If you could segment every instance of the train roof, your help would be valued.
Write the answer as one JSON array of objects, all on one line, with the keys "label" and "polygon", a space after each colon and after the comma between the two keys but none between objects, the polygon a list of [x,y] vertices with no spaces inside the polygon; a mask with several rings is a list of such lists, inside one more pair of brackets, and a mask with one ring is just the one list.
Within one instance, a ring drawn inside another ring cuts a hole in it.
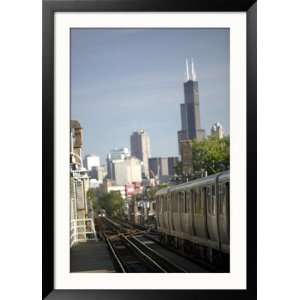
[{"label": "train roof", "polygon": [[156,192],[156,195],[162,195],[168,192],[173,192],[184,189],[189,189],[199,185],[206,184],[207,184],[213,181],[219,176],[220,179],[229,177],[230,173],[229,169],[228,171],[226,171],[222,172],[207,176],[208,177],[199,178],[194,180],[188,181],[190,182],[183,183],[169,187],[164,188]]}]

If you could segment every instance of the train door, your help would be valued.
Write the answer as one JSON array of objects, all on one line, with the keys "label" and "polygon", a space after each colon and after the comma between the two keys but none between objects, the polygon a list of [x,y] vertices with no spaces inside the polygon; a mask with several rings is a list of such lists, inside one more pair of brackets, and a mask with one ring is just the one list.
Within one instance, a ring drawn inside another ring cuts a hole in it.
[{"label": "train door", "polygon": [[162,195],[164,196],[161,196],[162,202],[162,211],[161,216],[162,214],[163,226],[165,230],[167,225],[166,222],[165,214],[166,208],[166,204],[167,200],[166,197],[167,199],[166,195]]},{"label": "train door", "polygon": [[201,190],[204,201],[204,223],[205,231],[207,239],[210,239],[208,228],[208,187],[206,186],[207,187],[203,187]]},{"label": "train door", "polygon": [[173,219],[174,229],[176,232],[180,232],[180,225],[179,210],[180,206],[179,203],[180,195],[179,197],[180,192],[176,191],[174,193],[174,200]]},{"label": "train door", "polygon": [[196,221],[196,207],[197,195],[197,191],[196,189],[192,189],[191,192],[191,211],[192,227],[192,232],[193,236],[196,236],[197,234],[195,223]]},{"label": "train door", "polygon": [[163,215],[164,207],[164,195],[162,195],[159,197],[160,201],[160,214],[159,212],[160,220],[160,224],[161,228],[164,228],[165,227]]},{"label": "train door", "polygon": [[178,213],[180,220],[180,231],[183,232],[184,232],[184,223],[185,207],[185,193],[186,192],[183,191],[179,192],[179,215]]},{"label": "train door", "polygon": [[217,218],[216,209],[217,211],[216,200],[216,186],[214,183],[207,186],[206,191],[206,199],[207,209],[206,211],[207,215],[207,219],[208,231],[210,240],[212,240],[218,242],[218,233]]},{"label": "train door", "polygon": [[223,181],[218,183],[218,222],[220,237],[220,241],[223,246],[229,246],[229,182],[228,182]]},{"label": "train door", "polygon": [[160,223],[160,200],[158,195],[156,198],[156,216],[158,228],[161,226]]},{"label": "train door", "polygon": [[225,183],[226,199],[226,208],[227,224],[227,229],[228,241],[230,241],[230,183],[229,181]]},{"label": "train door", "polygon": [[172,231],[175,231],[174,219],[175,209],[176,201],[175,203],[176,198],[175,197],[175,193],[172,192],[171,195],[171,227]]},{"label": "train door", "polygon": [[186,199],[187,197],[188,207],[187,217],[188,227],[188,231],[189,235],[193,236],[194,235],[193,224],[192,220],[193,220],[192,202],[192,190],[188,190],[187,193],[188,193]]},{"label": "train door", "polygon": [[168,193],[167,196],[167,209],[166,213],[167,221],[168,231],[172,230],[171,229],[171,193]]},{"label": "train door", "polygon": [[207,239],[207,229],[206,208],[206,203],[205,199],[206,191],[205,187],[198,187],[200,188],[194,190],[194,194],[195,198],[193,202],[194,203],[193,222],[194,235],[200,237],[204,239]]}]

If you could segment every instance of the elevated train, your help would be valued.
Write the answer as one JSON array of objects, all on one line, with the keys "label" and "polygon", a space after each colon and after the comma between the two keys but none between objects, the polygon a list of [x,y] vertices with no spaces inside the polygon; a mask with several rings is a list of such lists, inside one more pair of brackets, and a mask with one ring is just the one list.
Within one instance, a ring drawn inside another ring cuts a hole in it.
[{"label": "elevated train", "polygon": [[220,173],[181,184],[165,188],[155,193],[157,226],[160,233],[162,242],[173,245],[174,247],[187,254],[196,256],[206,260],[215,265],[224,267],[228,272],[229,268],[230,236],[230,174],[228,170]]}]

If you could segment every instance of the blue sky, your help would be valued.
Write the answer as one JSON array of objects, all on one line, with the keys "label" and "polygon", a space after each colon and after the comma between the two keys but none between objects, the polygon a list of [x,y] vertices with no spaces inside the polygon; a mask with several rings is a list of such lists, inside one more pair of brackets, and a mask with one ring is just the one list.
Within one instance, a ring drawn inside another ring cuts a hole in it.
[{"label": "blue sky", "polygon": [[150,138],[152,156],[178,156],[177,133],[181,126],[180,117],[180,103],[184,103],[183,92],[183,83],[185,79],[185,58],[193,57],[199,85],[201,126],[209,133],[211,125],[217,121],[221,122],[227,134],[229,131],[229,29],[72,29],[71,34],[71,118],[79,121],[84,129],[84,154],[93,153],[99,155],[103,163],[107,154],[111,149],[119,147],[130,147],[130,136],[133,131],[144,128],[148,133]]}]

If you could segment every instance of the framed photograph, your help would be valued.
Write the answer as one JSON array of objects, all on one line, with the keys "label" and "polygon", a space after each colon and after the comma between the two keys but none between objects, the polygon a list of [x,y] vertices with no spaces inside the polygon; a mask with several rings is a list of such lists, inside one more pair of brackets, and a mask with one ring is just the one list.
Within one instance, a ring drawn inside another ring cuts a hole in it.
[{"label": "framed photograph", "polygon": [[43,5],[43,299],[182,299],[256,299],[257,260],[256,255],[257,236],[256,113],[257,100],[256,53],[256,1],[133,1],[64,1],[44,0]]}]

